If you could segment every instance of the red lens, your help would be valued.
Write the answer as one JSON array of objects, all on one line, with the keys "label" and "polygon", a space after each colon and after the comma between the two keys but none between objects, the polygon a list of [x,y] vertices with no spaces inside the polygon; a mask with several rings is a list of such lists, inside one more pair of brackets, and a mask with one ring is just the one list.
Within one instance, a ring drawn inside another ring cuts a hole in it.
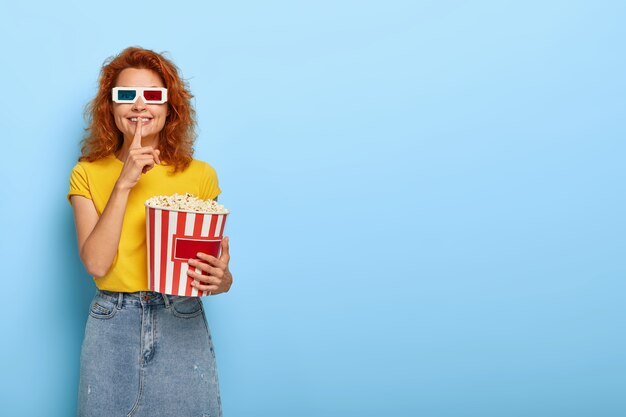
[{"label": "red lens", "polygon": [[145,100],[150,101],[161,101],[162,99],[162,91],[158,90],[144,90],[143,95]]}]

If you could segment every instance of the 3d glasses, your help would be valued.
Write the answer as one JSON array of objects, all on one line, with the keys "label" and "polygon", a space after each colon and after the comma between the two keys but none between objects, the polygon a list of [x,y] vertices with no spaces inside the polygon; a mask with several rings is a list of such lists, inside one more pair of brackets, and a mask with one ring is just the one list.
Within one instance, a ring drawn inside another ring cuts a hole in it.
[{"label": "3d glasses", "polygon": [[167,102],[167,88],[151,87],[114,87],[112,90],[112,100],[116,103],[122,104],[125,103],[134,103],[141,96],[145,104],[162,104]]}]

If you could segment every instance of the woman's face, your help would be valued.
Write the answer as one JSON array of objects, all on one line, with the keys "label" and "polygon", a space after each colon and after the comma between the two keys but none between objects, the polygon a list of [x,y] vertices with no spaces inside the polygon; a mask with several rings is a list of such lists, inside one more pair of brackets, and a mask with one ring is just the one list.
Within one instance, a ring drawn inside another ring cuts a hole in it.
[{"label": "woman's face", "polygon": [[[150,143],[153,139],[157,138],[158,134],[164,127],[169,108],[167,103],[159,104],[146,104],[141,96],[133,103],[123,103],[125,104],[113,103],[112,110],[116,126],[123,134],[126,141],[132,141],[137,124],[141,119],[142,127],[142,139],[148,139],[144,142]],[[159,75],[154,71],[147,69],[128,68],[121,71],[114,86],[117,87],[165,87]]]}]

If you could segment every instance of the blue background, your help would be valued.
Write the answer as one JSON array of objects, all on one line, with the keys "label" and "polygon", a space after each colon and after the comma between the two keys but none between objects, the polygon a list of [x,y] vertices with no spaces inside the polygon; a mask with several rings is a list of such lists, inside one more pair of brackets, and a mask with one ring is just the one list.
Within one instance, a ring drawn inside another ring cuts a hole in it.
[{"label": "blue background", "polygon": [[196,156],[217,168],[223,193],[219,200],[233,211],[226,231],[231,237],[232,268],[236,281],[230,293],[204,300],[216,345],[225,416],[498,416],[626,416],[625,264],[624,180],[626,68],[624,54],[626,3],[619,1],[441,1],[189,2],[89,2],[64,0],[37,3],[1,2],[0,11],[3,170],[2,239],[3,279],[0,405],[4,416],[68,416],[74,414],[80,348],[87,309],[95,288],[78,257],[71,209],[66,200],[69,173],[79,154],[84,105],[95,95],[98,73],[104,59],[133,44],[166,52],[182,70],[194,94],[200,129]]}]

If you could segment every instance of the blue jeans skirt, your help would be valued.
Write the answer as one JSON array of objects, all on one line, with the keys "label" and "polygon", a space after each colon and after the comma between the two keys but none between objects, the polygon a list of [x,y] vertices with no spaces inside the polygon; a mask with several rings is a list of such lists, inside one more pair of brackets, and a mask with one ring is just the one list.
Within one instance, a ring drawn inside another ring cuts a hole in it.
[{"label": "blue jeans skirt", "polygon": [[91,303],[81,353],[78,404],[78,417],[176,417],[221,417],[222,413],[214,350],[202,303],[199,298],[172,296],[151,292],[119,293],[99,290]]}]

